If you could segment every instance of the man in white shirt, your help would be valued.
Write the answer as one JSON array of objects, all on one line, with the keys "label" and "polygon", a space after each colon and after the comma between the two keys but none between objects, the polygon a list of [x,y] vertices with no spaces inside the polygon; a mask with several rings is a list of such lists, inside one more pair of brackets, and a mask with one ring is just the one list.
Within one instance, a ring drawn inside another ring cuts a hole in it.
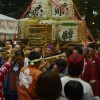
[{"label": "man in white shirt", "polygon": [[[94,100],[94,98],[92,90],[90,84],[89,84],[81,79],[80,78],[81,72],[82,74],[83,66],[83,58],[80,56],[75,54],[71,56],[74,56],[72,57],[69,58],[68,72],[68,76],[66,76],[62,78],[61,77],[62,86],[62,90],[60,100],[66,100],[65,94],[64,91],[64,87],[67,81],[68,82],[69,80],[73,80],[78,81],[83,85],[84,94],[83,95],[83,100]],[[71,60],[69,59],[71,58]]]}]

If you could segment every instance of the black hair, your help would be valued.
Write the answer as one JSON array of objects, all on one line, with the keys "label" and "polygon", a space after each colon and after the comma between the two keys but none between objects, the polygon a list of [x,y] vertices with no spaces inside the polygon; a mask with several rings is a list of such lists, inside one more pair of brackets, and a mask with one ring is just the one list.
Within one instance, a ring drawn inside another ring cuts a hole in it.
[{"label": "black hair", "polygon": [[45,72],[41,74],[38,78],[36,88],[36,95],[38,99],[43,100],[56,100],[60,97],[61,93],[62,85],[61,86],[61,81],[59,75],[53,72],[49,71],[47,72]]},{"label": "black hair", "polygon": [[73,80],[71,80],[67,82],[64,87],[64,90],[66,98],[68,98],[70,100],[82,100],[83,96],[83,87],[81,83],[80,82]]},{"label": "black hair", "polygon": [[17,45],[19,45],[21,50],[23,50],[23,45],[19,43],[19,44],[14,45],[14,47]]},{"label": "black hair", "polygon": [[74,62],[76,63],[72,62],[74,63],[70,62],[69,61],[68,68],[68,74],[73,77],[79,77],[79,74],[80,76],[83,69],[83,61],[79,61],[81,62]]},{"label": "black hair", "polygon": [[1,47],[5,47],[5,42],[1,42]]},{"label": "black hair", "polygon": [[31,60],[38,59],[42,56],[40,54],[34,51],[32,52],[28,55],[28,59]]},{"label": "black hair", "polygon": [[[34,51],[32,52],[28,55],[28,59],[31,60],[39,59],[41,56],[40,54]],[[34,62],[34,64],[39,64],[40,62],[39,60],[38,62]],[[30,65],[30,62],[29,63]]]},{"label": "black hair", "polygon": [[79,54],[83,54],[83,51],[81,47],[74,47],[73,50],[77,50]]},{"label": "black hair", "polygon": [[35,48],[41,48],[41,46],[39,45],[35,45],[34,49]]},{"label": "black hair", "polygon": [[98,48],[96,43],[90,43],[88,46],[88,47],[93,49],[96,50]]},{"label": "black hair", "polygon": [[61,59],[57,59],[56,61],[55,59],[55,64],[57,65],[60,72],[61,73],[63,73],[65,69],[67,66],[67,62],[65,60]]},{"label": "black hair", "polygon": [[73,50],[74,49],[68,48],[61,48],[61,50],[60,54],[63,53],[65,53],[67,58],[69,58],[73,53],[72,49]]},{"label": "black hair", "polygon": [[16,51],[15,52],[15,56],[20,56],[20,54],[23,58],[24,57],[24,53],[23,50],[18,50]]}]

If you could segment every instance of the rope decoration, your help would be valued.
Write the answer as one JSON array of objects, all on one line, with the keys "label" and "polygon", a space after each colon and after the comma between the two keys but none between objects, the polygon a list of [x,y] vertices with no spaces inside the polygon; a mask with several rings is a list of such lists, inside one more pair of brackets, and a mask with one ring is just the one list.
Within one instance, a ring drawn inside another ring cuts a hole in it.
[{"label": "rope decoration", "polygon": [[25,17],[28,12],[33,4],[34,4],[36,0],[32,0],[32,1],[29,6],[28,6],[26,10],[20,18],[20,19]]},{"label": "rope decoration", "polygon": [[[84,33],[83,29],[80,27],[80,30],[82,34],[81,41],[83,42],[84,40],[84,45],[88,45],[88,43],[86,35],[90,35],[89,36],[92,40],[92,42],[96,42],[95,41],[91,33],[90,32],[90,31],[86,25],[86,24],[82,18],[77,8],[72,0],[71,1],[73,4],[74,8],[76,11],[78,15],[81,20],[82,22],[83,20],[83,24],[88,33],[89,34]],[[58,2],[56,1],[58,0],[51,0],[51,1],[57,8],[61,9],[61,11],[65,13],[66,15],[68,11],[67,10],[63,5]],[[24,18],[30,9],[32,5],[33,4],[34,4],[36,0],[32,0],[32,1],[29,6],[28,6],[26,10],[21,17],[22,18]],[[76,15],[72,15],[71,16],[70,11],[68,15],[73,19],[76,20],[79,25],[79,20],[74,16]]]},{"label": "rope decoration", "polygon": [[92,42],[96,42],[95,41],[90,31],[86,25],[86,24],[82,18],[77,8],[72,0],[71,0],[73,3],[73,5],[80,18],[81,20],[82,22],[83,20],[83,23],[89,34],[88,34],[92,40]]},{"label": "rope decoration", "polygon": [[[90,33],[90,31],[86,25],[86,23],[83,20],[81,16],[73,1],[71,0],[73,4],[74,8],[76,11],[82,22],[83,21],[83,24],[85,28],[88,31],[88,34],[92,40],[92,42],[95,42],[95,41],[91,33]],[[88,45],[88,42],[87,39],[86,39],[87,37],[86,37],[86,34],[83,32],[83,29],[81,29],[81,26],[80,29],[83,36],[83,38],[81,39],[82,40],[82,43],[84,41],[84,45]],[[62,5],[57,2],[56,0],[51,0],[53,2],[53,4],[55,4],[57,7],[61,9],[61,11],[64,11],[66,13],[67,12],[66,9],[63,8],[62,10]],[[69,13],[70,16],[73,19],[77,21],[78,24],[78,19],[75,16],[72,16]],[[82,39],[83,39],[83,40]]]},{"label": "rope decoration", "polygon": [[[68,10],[63,5],[59,3],[56,0],[51,0],[51,1],[55,6],[58,7],[59,9],[61,9],[62,12],[64,12],[66,14],[70,15],[70,12],[68,12]],[[69,13],[69,14],[68,13]]]}]

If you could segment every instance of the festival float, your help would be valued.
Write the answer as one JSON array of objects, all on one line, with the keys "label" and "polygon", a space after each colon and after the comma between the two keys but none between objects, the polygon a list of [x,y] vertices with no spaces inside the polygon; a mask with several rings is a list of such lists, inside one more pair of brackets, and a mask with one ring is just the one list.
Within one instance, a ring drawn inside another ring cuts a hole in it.
[{"label": "festival float", "polygon": [[[33,0],[27,9],[21,17],[21,18],[19,21],[19,37],[22,38],[30,40],[28,42],[28,43],[29,46],[33,46],[38,45],[43,46],[46,44],[56,43],[57,44],[61,47],[71,46],[76,45],[87,45],[88,43],[88,38],[89,36],[94,43],[94,40],[90,32],[85,23],[82,19],[75,5],[72,0]],[[81,20],[78,20],[75,16],[75,12],[78,14]],[[24,19],[24,18],[26,15],[29,16],[31,18],[27,19]],[[27,14],[30,10],[30,13],[27,15]]]}]

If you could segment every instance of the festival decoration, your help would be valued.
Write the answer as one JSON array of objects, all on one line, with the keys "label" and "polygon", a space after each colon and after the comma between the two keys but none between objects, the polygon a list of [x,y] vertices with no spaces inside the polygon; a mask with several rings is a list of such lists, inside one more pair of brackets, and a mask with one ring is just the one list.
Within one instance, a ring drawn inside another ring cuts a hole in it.
[{"label": "festival decoration", "polygon": [[48,4],[48,0],[43,0],[39,1],[41,0],[36,0],[36,1],[31,7],[31,14],[33,18],[37,18],[44,19],[49,18],[51,14],[51,7],[49,3]]},{"label": "festival decoration", "polygon": [[43,20],[39,21],[39,24],[43,24],[46,25],[44,24],[51,25],[52,25],[52,34],[51,32],[52,35],[51,41],[52,39],[52,41],[56,41],[57,39],[57,35],[58,29],[57,31],[58,27],[58,21],[56,20],[50,19],[48,20]]},{"label": "festival decoration", "polygon": [[20,73],[19,77],[20,81],[19,84],[20,82],[20,86],[22,86],[28,89],[30,85],[31,84],[33,79],[31,75],[30,76],[30,71],[31,70],[27,69],[25,71]]},{"label": "festival decoration", "polygon": [[52,36],[51,38],[52,34],[51,36],[52,29],[52,25],[44,25],[40,24],[42,25],[30,25],[29,28],[29,46],[34,46],[39,45],[43,47],[45,45],[43,44],[50,43],[51,41]]},{"label": "festival decoration", "polygon": [[63,53],[58,55],[45,58],[43,58],[44,60],[49,62],[50,64],[54,64],[56,59],[60,59],[67,56],[65,55],[67,54]]},{"label": "festival decoration", "polygon": [[38,19],[22,19],[19,21],[19,25],[20,29],[19,27],[20,32],[19,30],[20,34],[20,38],[24,39],[25,38],[29,38],[29,26],[32,25],[37,25],[39,21]]},{"label": "festival decoration", "polygon": [[[83,22],[82,18],[79,13],[75,5],[72,0],[33,0],[29,6],[26,11],[23,15],[24,17],[27,11],[28,12],[30,9],[30,14],[33,19],[32,20],[38,19],[41,20],[37,22],[30,25],[29,26],[27,21],[26,28],[24,27],[26,33],[28,33],[29,34],[24,36],[28,38],[31,45],[35,44],[36,43],[37,45],[36,39],[37,41],[39,40],[41,45],[43,45],[45,43],[51,43],[53,41],[57,41],[58,44],[59,40],[61,41],[59,42],[78,42],[82,41],[86,46],[88,43],[88,37],[89,35],[93,42],[94,40],[84,21]],[[75,17],[74,12],[74,7],[78,14],[81,20],[79,20]],[[45,27],[47,26],[51,26],[49,28]],[[44,36],[41,38],[42,34]],[[51,38],[46,38],[49,37]],[[50,30],[51,28],[51,32]],[[50,31],[47,31],[48,30]]]},{"label": "festival decoration", "polygon": [[[71,20],[72,21],[68,20],[70,21],[61,21],[59,22],[59,26],[60,32],[59,30],[58,36],[60,39],[60,41],[65,41],[63,42],[69,41],[73,41],[71,42],[75,41],[79,41],[78,32],[78,26],[76,22]],[[74,26],[71,26],[72,25]]]},{"label": "festival decoration", "polygon": [[72,0],[51,0],[52,2],[52,17],[55,18],[60,18],[60,19],[64,17],[69,17],[73,15],[74,14],[73,9],[73,5],[71,1]]}]

